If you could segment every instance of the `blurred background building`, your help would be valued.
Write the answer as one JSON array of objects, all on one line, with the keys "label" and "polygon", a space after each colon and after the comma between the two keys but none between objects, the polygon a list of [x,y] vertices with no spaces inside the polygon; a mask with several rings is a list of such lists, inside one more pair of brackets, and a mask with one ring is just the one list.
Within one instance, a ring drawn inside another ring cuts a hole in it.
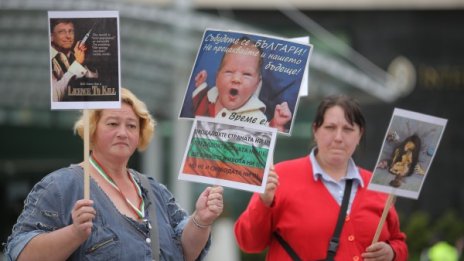
[{"label": "blurred background building", "polygon": [[[435,233],[441,233],[452,245],[464,232],[464,155],[464,1],[460,0],[347,0],[256,0],[252,1],[230,0],[104,0],[0,0],[0,209],[4,214],[0,216],[0,241],[5,242],[22,207],[24,198],[35,183],[51,171],[82,160],[82,141],[71,132],[78,111],[50,111],[49,47],[47,10],[118,10],[120,15],[120,25],[122,86],[128,87],[146,102],[158,122],[158,131],[148,152],[134,156],[131,166],[155,177],[167,185],[186,209],[192,211],[192,201],[204,186],[176,180],[191,124],[189,120],[179,120],[178,116],[197,51],[205,28],[236,30],[285,37],[309,36],[314,47],[309,68],[308,96],[300,99],[292,135],[278,137],[274,158],[276,162],[308,154],[312,143],[311,125],[315,107],[323,96],[333,93],[346,93],[360,99],[368,123],[366,144],[356,156],[357,163],[368,169],[374,168],[393,109],[397,107],[449,119],[448,124],[418,200],[398,198],[396,206],[400,214],[403,229],[407,234],[412,260],[418,260],[421,251],[428,246]],[[232,223],[245,207],[251,194],[247,192],[225,189],[226,207],[222,218],[218,223],[209,260],[263,260],[263,255],[248,255],[240,252],[233,238]]]}]

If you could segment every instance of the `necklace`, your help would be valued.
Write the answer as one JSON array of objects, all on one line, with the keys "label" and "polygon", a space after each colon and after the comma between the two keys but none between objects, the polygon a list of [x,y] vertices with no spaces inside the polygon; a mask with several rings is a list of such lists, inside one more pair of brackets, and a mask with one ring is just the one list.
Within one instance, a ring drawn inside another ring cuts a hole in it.
[{"label": "necklace", "polygon": [[116,189],[125,200],[127,203],[140,219],[143,219],[145,215],[145,206],[144,201],[142,196],[142,192],[140,187],[135,180],[133,176],[133,175],[128,172],[128,175],[138,193],[138,196],[140,200],[140,203],[138,207],[133,204],[122,192],[114,181],[109,174],[98,162],[94,157],[90,156],[90,162],[100,175],[105,180],[115,189]]}]

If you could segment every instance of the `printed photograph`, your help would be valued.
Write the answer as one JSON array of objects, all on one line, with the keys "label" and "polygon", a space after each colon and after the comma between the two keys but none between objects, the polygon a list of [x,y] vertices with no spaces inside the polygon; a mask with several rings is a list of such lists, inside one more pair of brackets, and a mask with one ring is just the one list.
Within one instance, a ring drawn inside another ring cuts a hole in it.
[{"label": "printed photograph", "polygon": [[119,106],[120,77],[119,48],[118,13],[110,11],[98,11],[78,12],[71,11],[67,12],[49,12],[50,65],[51,93],[51,109],[58,109],[110,108]]},{"label": "printed photograph", "polygon": [[190,77],[180,114],[180,118],[193,118],[199,116],[216,118],[253,125],[261,125],[276,128],[279,133],[290,134],[294,117],[296,112],[300,89],[312,49],[311,45],[298,41],[240,32],[210,30],[206,30],[203,37]]},{"label": "printed photograph", "polygon": [[417,199],[435,155],[441,138],[448,120],[401,109],[395,109],[388,129],[382,147],[373,175],[368,188],[409,198]]}]

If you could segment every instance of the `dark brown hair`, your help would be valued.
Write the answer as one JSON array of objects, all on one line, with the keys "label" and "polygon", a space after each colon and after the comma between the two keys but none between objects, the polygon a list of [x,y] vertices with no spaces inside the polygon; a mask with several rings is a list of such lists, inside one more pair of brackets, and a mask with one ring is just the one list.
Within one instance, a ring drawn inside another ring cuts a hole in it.
[{"label": "dark brown hair", "polygon": [[74,25],[73,21],[71,19],[61,18],[52,18],[54,19],[50,19],[50,33],[53,33],[54,28],[59,24],[61,23],[66,24],[70,24]]},{"label": "dark brown hair", "polygon": [[354,125],[354,124],[358,125],[363,133],[363,138],[366,131],[366,123],[359,104],[355,99],[346,95],[332,95],[323,99],[319,105],[314,119],[313,126],[316,130],[323,124],[325,112],[329,109],[335,106],[338,106],[342,108],[345,114],[345,118],[350,124]]}]

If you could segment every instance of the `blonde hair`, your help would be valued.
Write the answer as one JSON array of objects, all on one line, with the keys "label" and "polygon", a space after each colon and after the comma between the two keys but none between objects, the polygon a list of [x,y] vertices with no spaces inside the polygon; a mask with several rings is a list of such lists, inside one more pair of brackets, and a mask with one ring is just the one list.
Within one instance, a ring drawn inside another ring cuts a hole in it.
[{"label": "blonde hair", "polygon": [[[147,108],[145,103],[137,98],[132,92],[125,88],[121,88],[121,102],[125,103],[131,106],[137,116],[138,116],[140,125],[140,137],[138,146],[138,150],[141,151],[145,150],[148,146],[153,136],[155,130],[156,122],[151,115]],[[100,120],[103,109],[96,109],[92,110],[89,110],[89,126],[90,146],[91,151],[93,147],[93,139],[96,129],[99,120]],[[83,140],[84,136],[84,120],[83,113],[75,123],[74,128],[74,132],[78,134]]]}]

